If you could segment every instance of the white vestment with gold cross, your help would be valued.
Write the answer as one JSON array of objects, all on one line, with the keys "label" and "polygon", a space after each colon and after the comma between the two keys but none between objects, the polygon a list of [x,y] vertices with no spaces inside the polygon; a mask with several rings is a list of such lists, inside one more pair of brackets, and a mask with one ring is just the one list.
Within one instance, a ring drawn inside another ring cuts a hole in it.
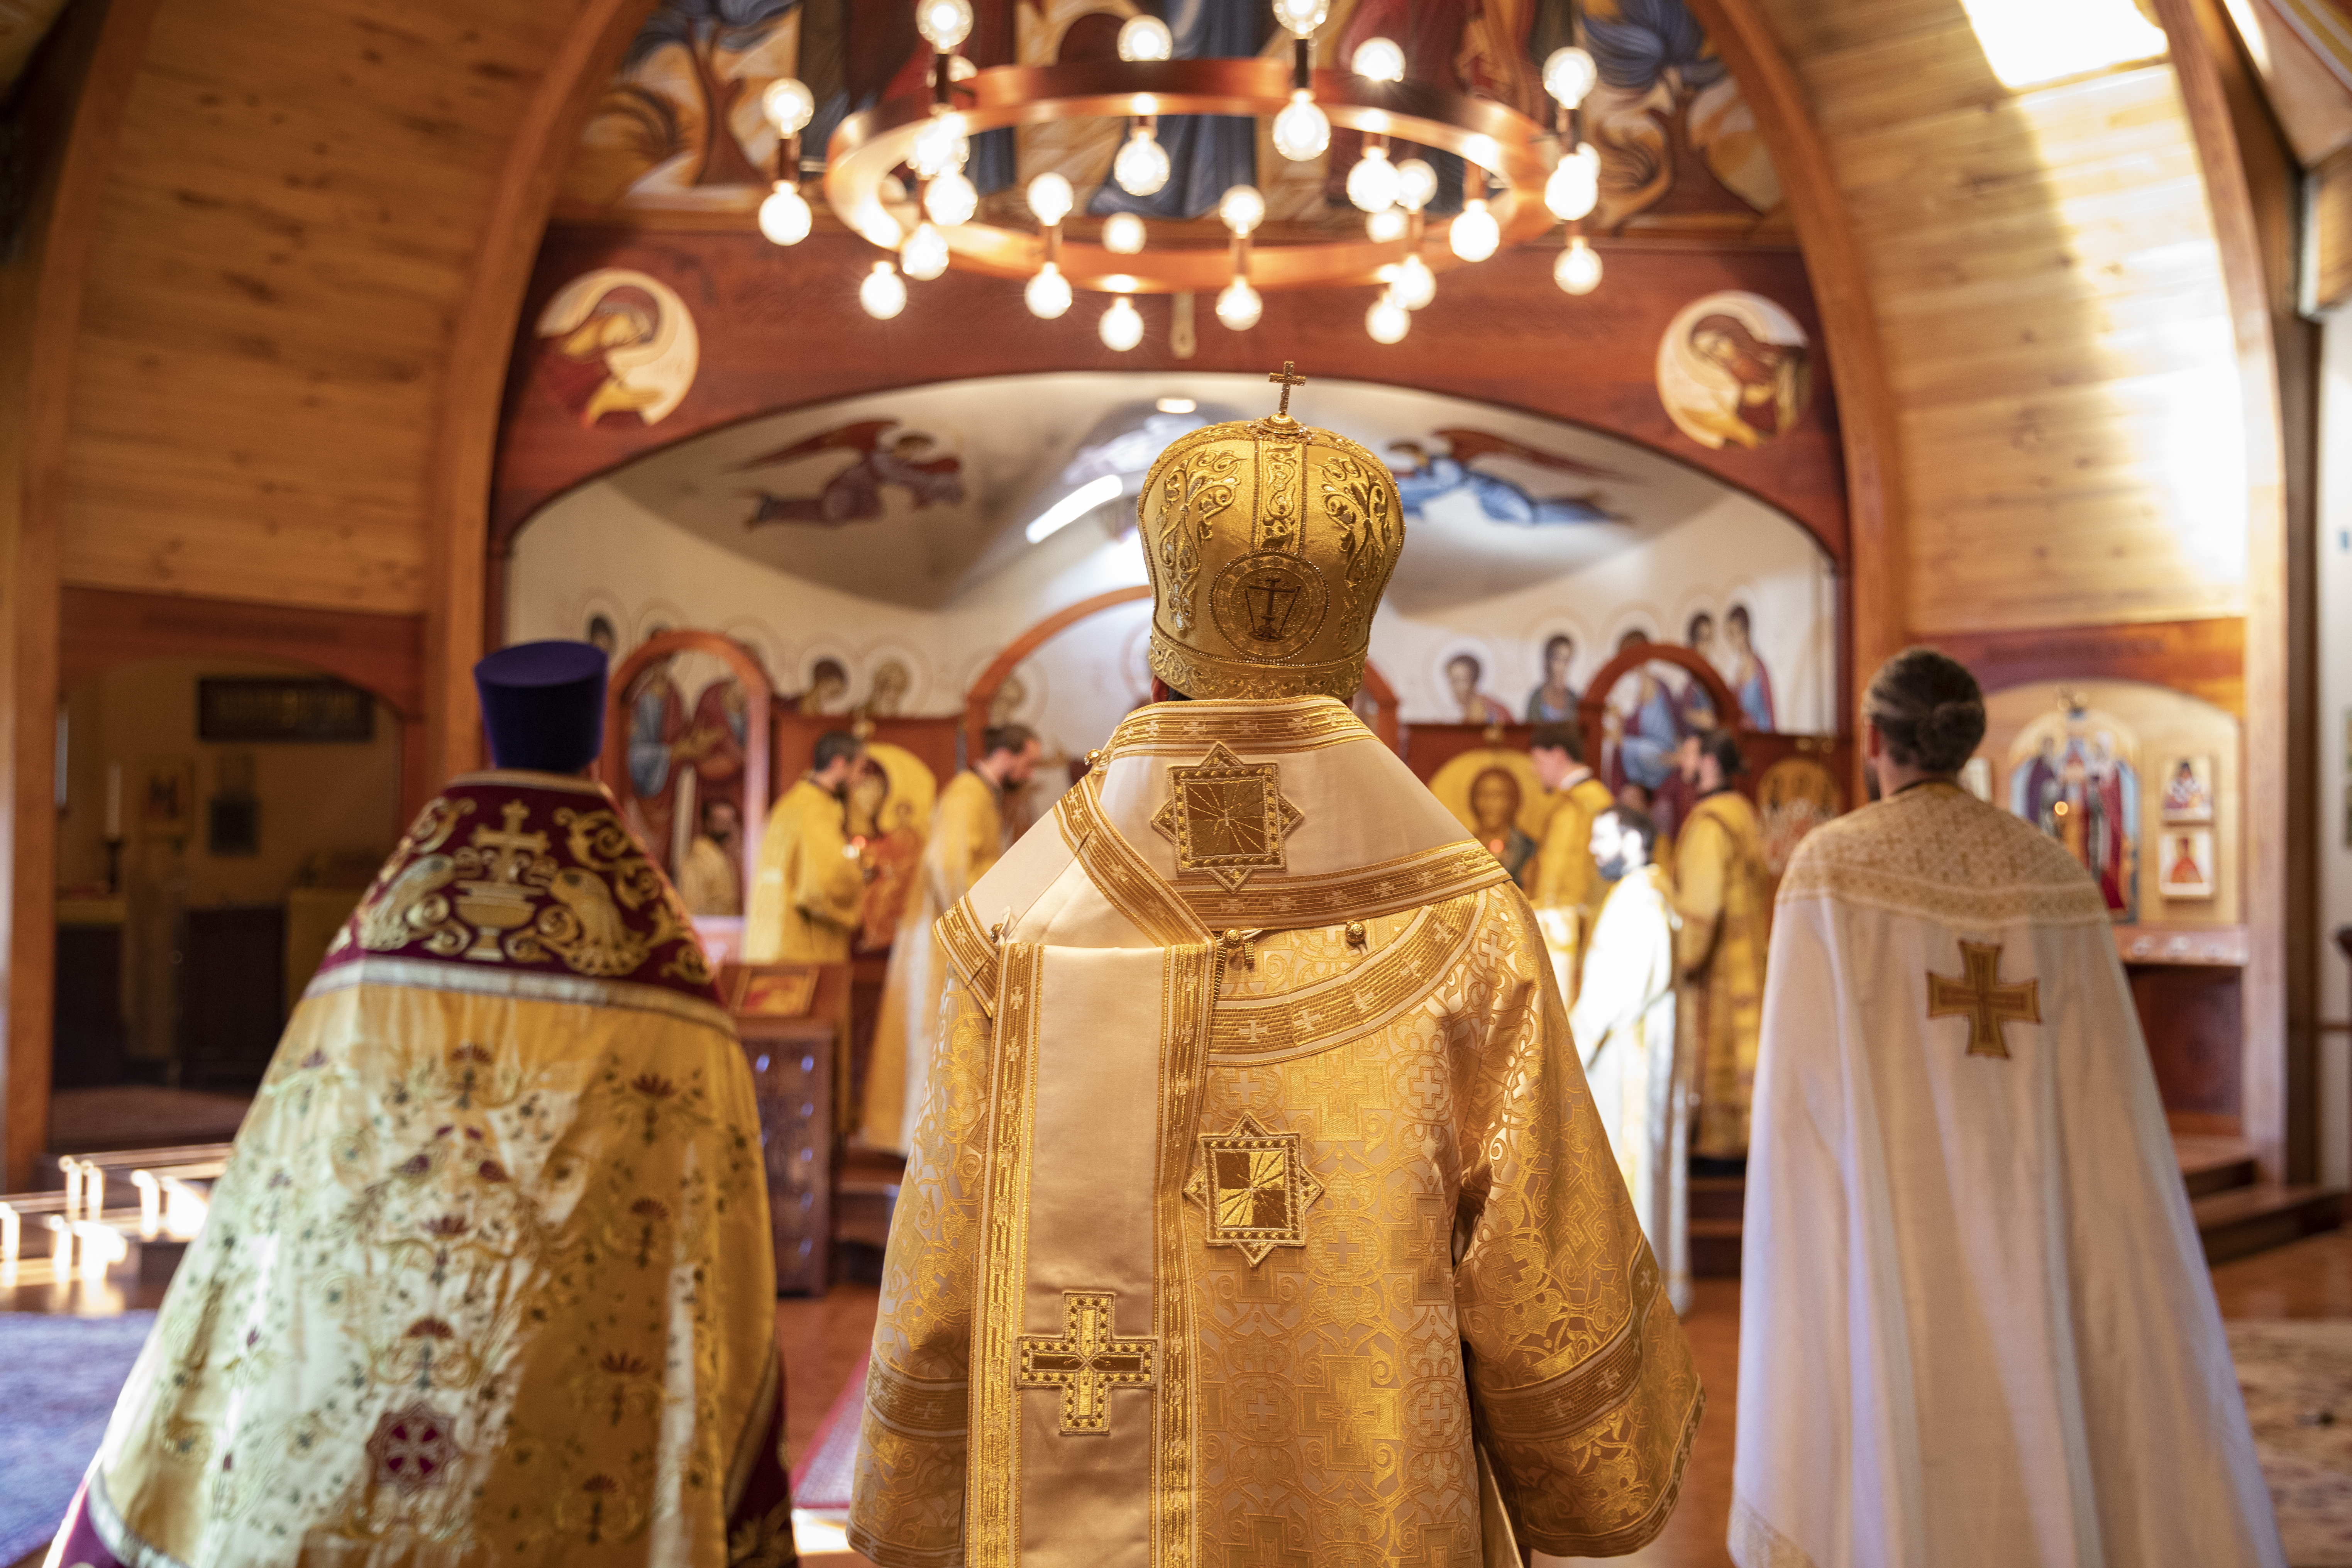
[{"label": "white vestment with gold cross", "polygon": [[2103,898],[2077,861],[2028,824],[1948,784],[1928,782],[1818,829],[1799,847],[1781,883],[1773,929],[1747,1179],[1732,1552],[1741,1568],[2278,1565],[2282,1553],[2199,1238]]},{"label": "white vestment with gold cross", "polygon": [[1533,913],[1501,868],[1339,701],[1309,698],[1155,704],[1128,718],[1086,778],[940,924],[955,975],[890,1242],[867,1389],[850,1532],[854,1546],[882,1565],[1179,1568],[1354,1563],[1470,1568],[1517,1558],[1514,1542],[1561,1556],[1623,1553],[1653,1537],[1671,1512],[1703,1402],[1689,1354],[1591,1100]]}]

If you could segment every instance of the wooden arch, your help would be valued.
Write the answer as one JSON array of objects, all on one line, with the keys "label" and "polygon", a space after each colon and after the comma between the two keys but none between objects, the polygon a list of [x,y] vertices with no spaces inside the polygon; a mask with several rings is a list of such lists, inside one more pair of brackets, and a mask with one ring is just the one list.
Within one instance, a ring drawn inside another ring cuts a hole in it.
[{"label": "wooden arch", "polygon": [[[1076,623],[1118,605],[1150,599],[1151,588],[1139,584],[1105,592],[1048,615],[1012,640],[982,672],[968,691],[964,720],[965,760],[978,761],[992,706],[1006,678],[1043,644]],[[1365,669],[1364,689],[1372,696],[1376,710],[1374,733],[1393,751],[1399,748],[1398,701],[1391,686],[1368,660]]]},{"label": "wooden arch", "polygon": [[626,752],[629,715],[625,697],[637,677],[653,662],[684,651],[699,651],[717,657],[742,686],[746,695],[743,800],[739,824],[742,895],[746,910],[757,878],[760,851],[770,800],[772,688],[759,660],[744,646],[719,633],[682,628],[662,632],[647,638],[616,665],[607,687],[605,727],[596,773],[618,802],[629,800]]},{"label": "wooden arch", "polygon": [[1583,736],[1588,764],[1598,770],[1604,733],[1603,724],[1608,696],[1624,675],[1652,662],[1670,663],[1687,671],[1706,689],[1728,731],[1738,737],[1752,732],[1734,693],[1718,671],[1701,655],[1684,646],[1647,641],[1624,648],[1603,666],[1589,681],[1579,705],[1579,725]]}]

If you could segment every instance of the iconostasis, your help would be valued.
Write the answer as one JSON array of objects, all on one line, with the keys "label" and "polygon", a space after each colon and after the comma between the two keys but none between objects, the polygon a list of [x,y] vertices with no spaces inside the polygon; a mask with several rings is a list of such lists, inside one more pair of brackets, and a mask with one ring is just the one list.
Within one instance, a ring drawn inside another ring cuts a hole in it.
[{"label": "iconostasis", "polygon": [[[1147,577],[1134,524],[1136,494],[1158,453],[1186,430],[1263,411],[1264,380],[1233,374],[1067,373],[975,379],[840,400],[738,424],[638,458],[550,504],[517,538],[507,580],[509,637],[589,637],[622,655],[659,630],[719,631],[753,653],[785,710],[805,715],[961,716],[977,680],[1008,646],[1046,617],[1124,589],[1137,593],[1043,640],[990,694],[991,717],[1031,725],[1053,762],[1082,757],[1149,694]],[[1406,725],[1572,721],[1587,683],[1605,663],[1644,642],[1685,645],[1704,656],[1735,693],[1748,728],[1804,733],[1835,730],[1836,602],[1832,563],[1807,529],[1722,481],[1622,439],[1505,408],[1385,385],[1318,380],[1301,391],[1294,410],[1381,453],[1396,473],[1408,522],[1404,553],[1371,635],[1371,657]],[[1614,681],[1612,742],[1636,774],[1688,728],[1695,688],[1686,671],[1660,664],[1661,677]],[[724,668],[713,656],[686,651],[664,670],[682,714],[723,710]],[[1047,766],[1040,782],[1066,783],[1067,769]]]}]

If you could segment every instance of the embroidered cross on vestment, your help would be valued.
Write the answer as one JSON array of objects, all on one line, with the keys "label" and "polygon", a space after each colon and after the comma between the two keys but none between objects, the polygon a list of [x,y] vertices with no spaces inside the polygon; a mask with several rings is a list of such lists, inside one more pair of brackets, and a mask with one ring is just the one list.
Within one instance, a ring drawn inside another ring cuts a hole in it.
[{"label": "embroidered cross on vestment", "polygon": [[1147,1387],[1154,1384],[1159,1337],[1118,1338],[1114,1326],[1115,1294],[1108,1291],[1065,1291],[1066,1329],[1061,1336],[1026,1335],[1020,1337],[1017,1385],[1023,1388],[1051,1388],[1060,1390],[1060,1432],[1064,1435],[1108,1435],[1110,1390],[1119,1387]]},{"label": "embroidered cross on vestment", "polygon": [[1929,973],[1927,1016],[1931,1019],[1962,1016],[1969,1019],[1968,1055],[2009,1058],[2004,1026],[2010,1023],[2041,1023],[2038,998],[2038,979],[2003,984],[1999,979],[2001,945],[1961,942],[1965,977],[1955,977]]}]

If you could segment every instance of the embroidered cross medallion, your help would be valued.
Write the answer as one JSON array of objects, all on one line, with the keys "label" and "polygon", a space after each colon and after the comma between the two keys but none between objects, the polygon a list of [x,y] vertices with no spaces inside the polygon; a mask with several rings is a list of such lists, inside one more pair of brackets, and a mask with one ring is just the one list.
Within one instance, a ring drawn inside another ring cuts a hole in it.
[{"label": "embroidered cross medallion", "polygon": [[1206,1245],[1239,1247],[1254,1268],[1276,1247],[1305,1246],[1305,1211],[1320,1197],[1324,1189],[1302,1159],[1302,1138],[1298,1132],[1271,1133],[1245,1113],[1229,1134],[1202,1134],[1202,1161],[1183,1187],[1184,1194],[1207,1209]]},{"label": "embroidered cross medallion", "polygon": [[2041,1023],[2038,998],[2038,979],[2003,984],[1999,979],[2001,945],[1961,942],[1965,977],[1955,977],[1929,973],[1927,1017],[1965,1016],[1970,1021],[1968,1055],[2009,1058],[2004,1029],[2007,1023]]},{"label": "embroidered cross medallion", "polygon": [[1108,1435],[1110,1390],[1119,1387],[1149,1387],[1154,1384],[1160,1340],[1155,1336],[1118,1338],[1114,1326],[1115,1294],[1108,1291],[1065,1291],[1066,1329],[1062,1336],[1024,1335],[1018,1341],[1020,1362],[1015,1384],[1022,1388],[1049,1388],[1060,1390],[1060,1432],[1066,1436]]},{"label": "embroidered cross medallion", "polygon": [[1246,763],[1220,741],[1197,765],[1170,769],[1171,795],[1152,820],[1153,826],[1175,843],[1180,872],[1212,874],[1231,891],[1238,891],[1255,871],[1285,869],[1284,840],[1302,819],[1302,814],[1281,795],[1277,763]]}]

